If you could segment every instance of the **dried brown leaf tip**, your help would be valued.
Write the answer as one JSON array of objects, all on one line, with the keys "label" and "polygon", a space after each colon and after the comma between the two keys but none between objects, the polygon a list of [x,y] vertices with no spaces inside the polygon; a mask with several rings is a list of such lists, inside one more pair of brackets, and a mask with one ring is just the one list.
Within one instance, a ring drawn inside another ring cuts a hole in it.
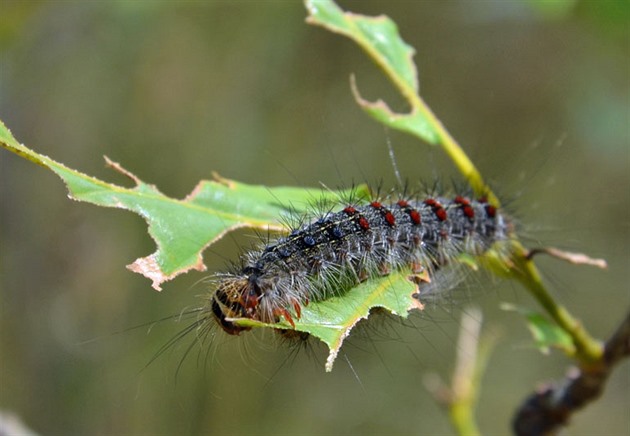
[{"label": "dried brown leaf tip", "polygon": [[526,259],[531,260],[535,256],[539,254],[546,254],[561,260],[563,260],[576,265],[585,265],[594,266],[603,269],[607,269],[608,266],[606,260],[597,258],[593,258],[585,254],[566,251],[552,247],[544,247],[532,249],[526,254]]}]

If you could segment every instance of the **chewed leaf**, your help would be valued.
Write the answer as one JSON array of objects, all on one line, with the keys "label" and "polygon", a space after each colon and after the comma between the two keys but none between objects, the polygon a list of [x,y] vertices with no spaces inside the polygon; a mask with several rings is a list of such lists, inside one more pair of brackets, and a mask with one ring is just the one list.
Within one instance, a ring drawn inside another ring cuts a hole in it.
[{"label": "chewed leaf", "polygon": [[[0,144],[7,149],[56,173],[65,182],[71,199],[88,202],[99,206],[120,208],[132,211],[144,218],[149,227],[148,231],[157,244],[157,252],[134,261],[128,268],[152,280],[153,287],[160,291],[162,283],[192,269],[202,271],[206,269],[202,259],[203,250],[223,236],[226,232],[241,227],[248,227],[261,229],[284,230],[279,220],[291,214],[304,212],[316,201],[337,201],[350,193],[324,192],[318,189],[308,189],[284,187],[272,188],[248,185],[215,176],[213,181],[201,181],[185,199],[174,199],[163,194],[154,186],[146,183],[116,163],[106,158],[107,165],[133,180],[135,187],[127,188],[102,181],[79,172],[29,149],[17,141],[0,120]],[[368,195],[366,186],[354,189],[354,195]]]},{"label": "chewed leaf", "polygon": [[390,127],[416,136],[433,145],[438,144],[439,138],[428,119],[415,108],[410,113],[402,114],[393,112],[383,100],[379,100],[375,102],[370,102],[362,98],[357,88],[354,76],[351,79],[351,86],[354,97],[357,102],[365,112],[378,121]]},{"label": "chewed leaf", "polygon": [[417,70],[412,60],[415,50],[400,38],[396,24],[388,16],[369,17],[357,14],[343,12],[332,0],[306,0],[305,4],[310,15],[307,19],[308,23],[322,26],[332,31],[346,36],[354,40],[378,62],[379,66],[389,73],[394,73],[405,85],[416,93],[418,89]]},{"label": "chewed leaf", "polygon": [[[370,17],[342,11],[332,0],[305,0],[306,6],[310,15],[306,20],[311,24],[319,25],[350,38],[363,48],[367,53],[381,68],[403,95],[409,100],[417,99],[418,87],[417,69],[413,61],[414,49],[403,41],[394,22],[386,16]],[[413,108],[409,114],[394,113],[382,100],[372,103],[365,100],[359,94],[353,78],[352,83],[353,93],[358,104],[371,116],[380,122],[392,128],[410,133],[434,145],[438,143],[439,137],[427,115],[419,110],[417,105],[411,104]]]},{"label": "chewed leaf", "polygon": [[528,326],[537,347],[543,354],[549,354],[551,346],[552,347],[562,350],[571,355],[575,353],[575,346],[571,337],[567,332],[557,325],[551,322],[541,314],[521,308],[518,308],[508,304],[505,304],[501,307],[505,310],[510,310],[519,312],[527,319]]},{"label": "chewed leaf", "polygon": [[[353,288],[343,295],[316,302],[312,302],[301,309],[301,318],[295,320],[295,330],[307,333],[322,340],[329,347],[329,355],[326,362],[326,371],[331,371],[339,351],[344,341],[359,321],[367,318],[373,308],[382,308],[405,319],[412,309],[423,310],[423,305],[414,295],[418,290],[418,285],[409,279],[410,272],[399,272],[385,277],[369,280]],[[270,325],[247,319],[237,319],[236,324],[246,327],[260,327],[264,326],[285,329],[294,329],[286,321],[276,324]]]}]

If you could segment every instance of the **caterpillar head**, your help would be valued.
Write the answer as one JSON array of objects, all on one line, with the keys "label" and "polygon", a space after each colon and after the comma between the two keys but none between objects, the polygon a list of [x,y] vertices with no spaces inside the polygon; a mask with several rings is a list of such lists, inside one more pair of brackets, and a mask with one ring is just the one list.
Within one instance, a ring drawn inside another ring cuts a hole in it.
[{"label": "caterpillar head", "polygon": [[255,318],[256,310],[260,297],[260,292],[255,282],[246,276],[230,276],[221,280],[215,292],[213,293],[211,301],[212,311],[219,324],[228,334],[237,335],[244,331],[250,330],[250,328],[239,326],[228,319],[234,318]]}]

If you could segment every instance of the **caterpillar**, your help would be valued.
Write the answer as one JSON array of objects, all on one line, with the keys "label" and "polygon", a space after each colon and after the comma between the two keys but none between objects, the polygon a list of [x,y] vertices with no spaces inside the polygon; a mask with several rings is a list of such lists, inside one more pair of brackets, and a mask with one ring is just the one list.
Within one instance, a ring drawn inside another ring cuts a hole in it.
[{"label": "caterpillar", "polygon": [[453,197],[431,197],[420,200],[403,199],[385,204],[375,200],[363,205],[346,205],[341,211],[324,213],[295,228],[286,236],[278,238],[242,255],[240,266],[231,272],[216,275],[216,289],[210,296],[207,311],[211,312],[219,325],[228,334],[237,335],[251,328],[238,325],[231,320],[237,318],[247,318],[267,323],[275,323],[283,319],[295,328],[294,317],[300,319],[301,308],[311,301],[319,301],[337,295],[372,277],[387,275],[403,268],[410,268],[415,273],[433,274],[460,254],[481,255],[495,242],[509,238],[513,228],[511,220],[484,198],[473,200],[465,196],[460,195]]}]

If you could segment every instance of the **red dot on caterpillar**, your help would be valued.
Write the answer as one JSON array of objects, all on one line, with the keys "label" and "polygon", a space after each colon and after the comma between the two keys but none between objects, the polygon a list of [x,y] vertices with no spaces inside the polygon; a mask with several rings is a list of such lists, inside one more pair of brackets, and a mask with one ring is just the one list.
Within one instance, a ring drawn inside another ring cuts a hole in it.
[{"label": "red dot on caterpillar", "polygon": [[474,209],[469,205],[464,205],[462,208],[463,211],[465,216],[470,219],[474,219],[474,214],[475,216]]},{"label": "red dot on caterpillar", "polygon": [[487,197],[484,196],[479,199],[479,203],[485,204],[485,205],[484,209],[487,215],[492,218],[496,217],[497,211],[496,207],[490,204],[489,203]]},{"label": "red dot on caterpillar", "polygon": [[385,220],[389,226],[393,227],[396,223],[396,221],[394,215],[386,208],[379,202],[375,201],[374,201],[370,203],[370,206],[376,210],[381,212],[382,213]]},{"label": "red dot on caterpillar", "polygon": [[385,212],[384,217],[387,223],[392,227],[395,225],[396,221],[394,216],[390,211],[386,211],[388,212]]},{"label": "red dot on caterpillar", "polygon": [[420,225],[421,223],[421,216],[419,212],[416,210],[414,209],[409,211],[409,215],[415,225]]},{"label": "red dot on caterpillar", "polygon": [[440,204],[434,199],[433,198],[429,198],[427,199],[426,199],[422,202],[425,204],[432,207],[435,207]]},{"label": "red dot on caterpillar", "polygon": [[474,219],[474,210],[471,206],[470,204],[470,200],[464,197],[460,196],[456,196],[454,200],[454,202],[460,205],[462,211],[463,211],[464,215],[470,219]]},{"label": "red dot on caterpillar", "polygon": [[437,201],[437,200],[431,198],[425,200],[424,203],[425,204],[431,207],[436,217],[441,221],[445,221],[448,219],[448,215],[442,204]]},{"label": "red dot on caterpillar", "polygon": [[370,224],[368,220],[363,216],[360,216],[358,222],[361,229],[366,230],[370,229]]}]

